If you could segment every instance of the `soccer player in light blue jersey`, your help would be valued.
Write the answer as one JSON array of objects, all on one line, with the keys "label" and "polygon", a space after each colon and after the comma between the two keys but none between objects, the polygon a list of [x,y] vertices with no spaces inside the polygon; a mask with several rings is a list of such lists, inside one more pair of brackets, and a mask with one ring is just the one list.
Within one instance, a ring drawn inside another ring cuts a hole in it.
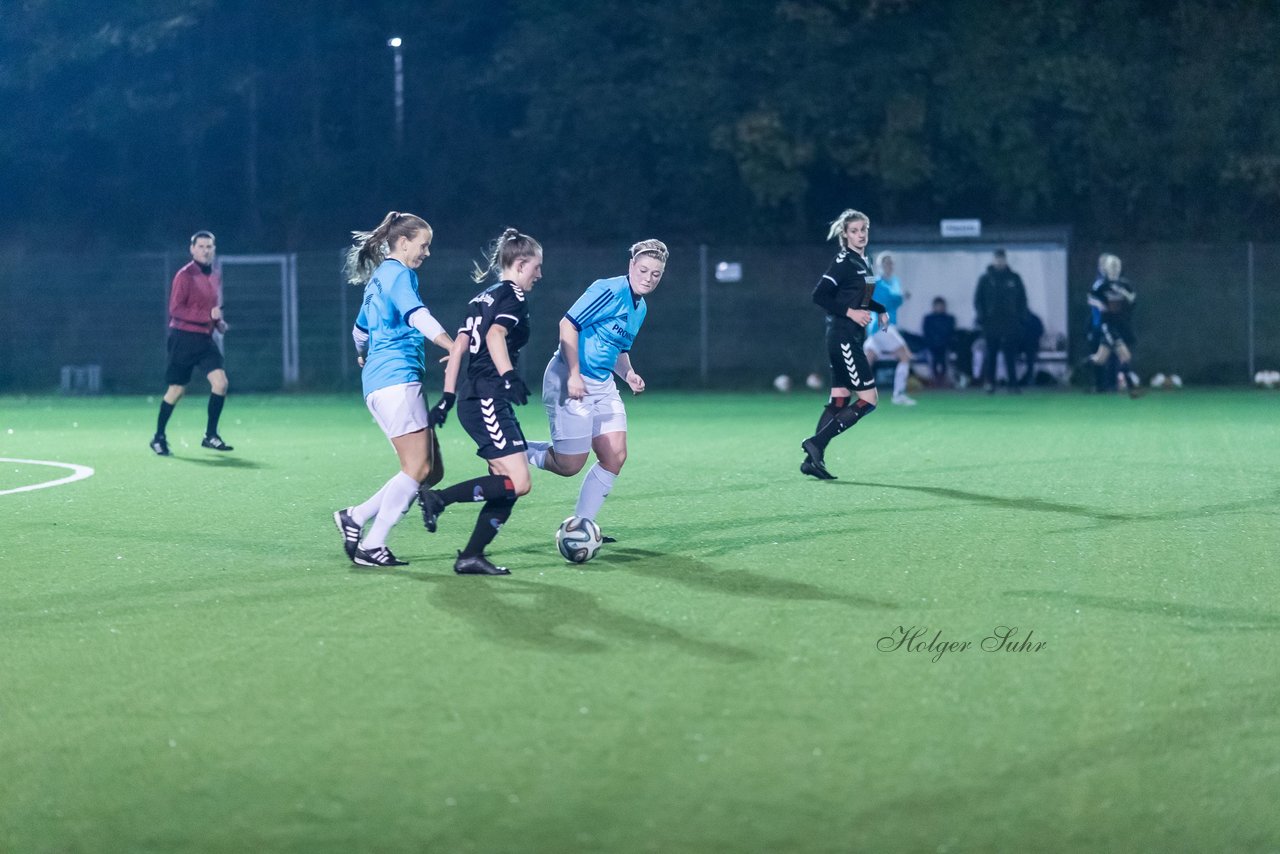
[{"label": "soccer player in light blue jersey", "polygon": [[627,275],[594,281],[560,320],[558,349],[545,370],[542,397],[550,424],[551,442],[528,441],[528,459],[531,465],[569,478],[582,470],[591,451],[598,458],[583,480],[574,516],[595,520],[627,457],[627,422],[625,409],[614,381],[615,374],[627,384],[635,395],[645,391],[645,382],[632,366],[629,352],[647,313],[645,297],[653,292],[663,275],[669,256],[668,248],[661,241],[650,239],[632,245]]},{"label": "soccer player in light blue jersey", "polygon": [[382,567],[407,565],[390,551],[385,542],[390,531],[408,509],[423,482],[438,483],[443,473],[422,387],[424,338],[449,352],[454,342],[422,303],[416,271],[428,255],[433,232],[429,224],[416,215],[392,211],[373,232],[354,232],[355,243],[347,255],[346,274],[351,283],[364,286],[363,301],[352,333],[360,366],[366,405],[396,451],[401,469],[365,502],[335,512],[334,521],[342,535],[345,554],[357,565]]},{"label": "soccer player in light blue jersey", "polygon": [[912,355],[904,339],[897,328],[897,312],[909,294],[903,291],[900,280],[895,274],[894,258],[890,252],[886,251],[877,254],[876,261],[881,273],[875,284],[873,298],[885,307],[889,318],[889,324],[881,326],[875,315],[867,328],[867,337],[863,347],[873,368],[878,359],[895,359],[898,363],[895,369],[892,399],[893,404],[912,406],[917,402],[906,393]]}]

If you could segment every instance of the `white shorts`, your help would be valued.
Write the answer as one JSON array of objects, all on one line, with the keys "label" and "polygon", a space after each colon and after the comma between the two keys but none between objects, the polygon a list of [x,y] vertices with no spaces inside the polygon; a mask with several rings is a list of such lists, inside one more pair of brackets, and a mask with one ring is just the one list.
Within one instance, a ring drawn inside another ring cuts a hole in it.
[{"label": "white shorts", "polygon": [[896,327],[890,326],[889,328],[879,330],[869,337],[864,344],[864,351],[873,352],[877,358],[885,359],[894,358],[899,350],[908,346]]},{"label": "white shorts", "polygon": [[542,398],[549,422],[553,446],[557,453],[580,454],[590,451],[593,438],[602,434],[627,431],[626,412],[612,376],[603,382],[583,376],[587,391],[582,401],[569,399],[567,395],[567,366],[557,353],[549,362],[544,375]]},{"label": "white shorts", "polygon": [[389,439],[425,429],[428,425],[427,410],[421,383],[407,383],[389,386],[371,392],[366,398],[366,404],[374,419]]}]

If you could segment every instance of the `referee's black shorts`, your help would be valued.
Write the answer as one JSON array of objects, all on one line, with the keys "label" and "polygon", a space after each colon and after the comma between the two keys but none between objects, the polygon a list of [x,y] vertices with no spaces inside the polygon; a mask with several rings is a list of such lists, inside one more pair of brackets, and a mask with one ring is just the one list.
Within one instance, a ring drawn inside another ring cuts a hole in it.
[{"label": "referee's black shorts", "polygon": [[189,383],[194,370],[199,367],[204,374],[223,368],[224,364],[222,353],[216,345],[211,334],[174,329],[170,329],[167,344],[168,362],[165,374],[167,384],[184,386]]}]

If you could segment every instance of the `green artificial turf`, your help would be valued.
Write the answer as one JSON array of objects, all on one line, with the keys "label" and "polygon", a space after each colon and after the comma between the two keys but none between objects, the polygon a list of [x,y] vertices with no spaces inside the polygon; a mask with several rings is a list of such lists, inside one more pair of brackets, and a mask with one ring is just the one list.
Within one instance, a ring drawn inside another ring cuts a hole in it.
[{"label": "green artificial turf", "polygon": [[[1279,400],[1266,392],[1187,390],[1146,396],[927,394],[913,410],[886,405],[831,445],[827,463],[840,479],[826,484],[800,476],[798,443],[812,428],[823,400],[817,394],[628,396],[631,456],[599,521],[619,541],[581,569],[562,562],[552,544],[556,525],[572,512],[578,483],[539,472],[490,552],[514,571],[509,578],[455,577],[451,557],[469,535],[475,508],[451,506],[430,536],[412,511],[392,533],[390,546],[412,564],[400,571],[355,570],[343,557],[331,512],[369,496],[396,468],[393,453],[357,397],[231,397],[222,424],[232,455],[200,450],[204,400],[193,393],[170,422],[171,460],[148,452],[156,400],[0,398],[0,457],[85,464],[97,473],[82,481],[0,497],[0,852],[375,851],[545,852],[1260,851],[1280,849],[1280,682],[1273,648],[1280,630]],[[448,483],[484,471],[454,419],[442,431]],[[68,471],[21,463],[0,463],[0,492],[64,476]],[[1016,627],[1019,650],[980,648],[999,626]],[[894,647],[900,630],[920,629],[934,651]],[[531,438],[548,435],[540,407],[519,410]]]}]

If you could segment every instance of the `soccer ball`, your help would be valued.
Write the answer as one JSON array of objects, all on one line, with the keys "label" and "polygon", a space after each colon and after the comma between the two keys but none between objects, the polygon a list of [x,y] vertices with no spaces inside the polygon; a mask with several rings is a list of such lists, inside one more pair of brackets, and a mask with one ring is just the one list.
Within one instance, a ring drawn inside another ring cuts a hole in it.
[{"label": "soccer ball", "polygon": [[1274,388],[1280,381],[1280,372],[1263,370],[1256,373],[1254,379],[1256,384],[1268,389]]},{"label": "soccer ball", "polygon": [[599,527],[593,520],[581,517],[571,516],[560,525],[555,536],[557,548],[562,556],[571,563],[584,563],[592,559],[598,552],[602,543],[602,537]]},{"label": "soccer ball", "polygon": [[1174,388],[1182,388],[1183,382],[1179,375],[1174,374],[1169,377],[1170,382]]},{"label": "soccer ball", "polygon": [[791,379],[788,375],[782,374],[784,375],[778,375],[773,381],[773,386],[777,391],[785,393],[790,391],[792,387],[792,383]]},{"label": "soccer ball", "polygon": [[808,388],[812,390],[820,390],[823,386],[822,378],[816,373],[810,373],[806,379],[805,383]]},{"label": "soccer ball", "polygon": [[1168,380],[1166,376],[1162,373],[1157,373],[1152,378],[1149,385],[1153,388],[1163,388],[1166,384]]}]

